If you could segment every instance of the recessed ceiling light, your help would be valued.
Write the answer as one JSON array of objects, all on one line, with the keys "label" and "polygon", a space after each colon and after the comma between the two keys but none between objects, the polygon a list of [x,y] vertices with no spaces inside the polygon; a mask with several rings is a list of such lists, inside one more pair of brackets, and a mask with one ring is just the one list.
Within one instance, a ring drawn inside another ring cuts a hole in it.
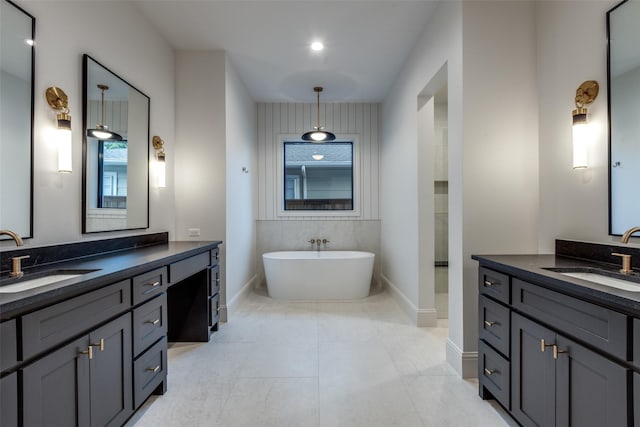
[{"label": "recessed ceiling light", "polygon": [[323,43],[319,41],[316,41],[311,44],[311,49],[314,51],[321,51],[325,48],[324,47]]}]

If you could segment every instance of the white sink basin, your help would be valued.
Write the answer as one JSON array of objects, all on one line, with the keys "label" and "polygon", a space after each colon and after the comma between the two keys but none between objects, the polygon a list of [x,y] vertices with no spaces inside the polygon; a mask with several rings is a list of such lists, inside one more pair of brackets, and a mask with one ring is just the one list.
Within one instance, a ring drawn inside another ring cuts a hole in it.
[{"label": "white sink basin", "polygon": [[628,281],[591,272],[560,272],[560,274],[589,281],[618,289],[633,292],[640,292],[640,283]]},{"label": "white sink basin", "polygon": [[[10,279],[8,284],[4,285],[0,285],[0,294],[5,293],[15,293],[24,291],[47,285],[50,285],[70,279],[79,277],[85,274],[97,271],[97,269],[79,270],[55,270],[37,273],[38,276],[31,279],[28,278],[19,280],[18,279]],[[16,283],[9,283],[14,280],[16,280]]]}]

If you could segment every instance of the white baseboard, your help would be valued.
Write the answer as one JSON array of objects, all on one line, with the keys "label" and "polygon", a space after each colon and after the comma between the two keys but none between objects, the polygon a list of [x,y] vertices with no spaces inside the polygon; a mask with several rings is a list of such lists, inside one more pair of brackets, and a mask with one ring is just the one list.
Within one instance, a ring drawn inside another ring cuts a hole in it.
[{"label": "white baseboard", "polygon": [[464,352],[454,343],[449,339],[447,339],[446,348],[446,360],[463,379],[472,378],[477,378],[478,368],[478,351],[470,352]]},{"label": "white baseboard", "polygon": [[219,309],[220,317],[221,322],[227,322],[228,320],[229,311],[233,311],[242,300],[247,297],[247,296],[254,286],[254,283],[258,280],[258,276],[256,273],[252,278],[243,285],[239,292],[234,295],[230,301],[226,301],[225,304],[221,304]]},{"label": "white baseboard", "polygon": [[405,296],[403,292],[394,285],[384,274],[380,274],[380,278],[386,288],[388,288],[391,294],[398,303],[402,309],[417,327],[433,327],[437,326],[437,314],[435,308],[431,309],[419,309]]}]

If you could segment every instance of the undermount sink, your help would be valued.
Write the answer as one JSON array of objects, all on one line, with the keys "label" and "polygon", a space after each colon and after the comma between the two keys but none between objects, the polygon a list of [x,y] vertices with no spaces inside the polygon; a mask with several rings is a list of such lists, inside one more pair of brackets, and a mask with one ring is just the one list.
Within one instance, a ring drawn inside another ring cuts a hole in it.
[{"label": "undermount sink", "polygon": [[596,283],[602,285],[626,291],[635,292],[640,292],[640,283],[631,280],[627,280],[616,277],[612,277],[614,273],[608,273],[600,272],[596,269],[584,268],[573,269],[557,268],[549,268],[546,270],[554,271],[563,275],[580,279]]},{"label": "undermount sink", "polygon": [[91,272],[97,271],[99,270],[58,270],[51,272],[38,274],[32,278],[11,279],[7,281],[8,283],[4,285],[0,285],[0,293],[15,293],[33,289],[42,286],[54,284],[66,280],[78,277]]}]

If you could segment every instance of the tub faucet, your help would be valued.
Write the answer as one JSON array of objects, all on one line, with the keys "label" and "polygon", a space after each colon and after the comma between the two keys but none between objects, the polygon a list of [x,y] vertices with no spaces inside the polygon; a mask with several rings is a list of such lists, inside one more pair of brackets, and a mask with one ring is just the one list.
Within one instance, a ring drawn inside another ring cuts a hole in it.
[{"label": "tub faucet", "polygon": [[24,244],[22,238],[16,233],[12,231],[8,230],[0,230],[0,235],[8,235],[15,241],[16,245],[17,246],[21,246]]},{"label": "tub faucet", "polygon": [[635,233],[640,231],[640,227],[633,227],[626,231],[622,236],[620,242],[625,244],[628,243],[629,238]]}]

